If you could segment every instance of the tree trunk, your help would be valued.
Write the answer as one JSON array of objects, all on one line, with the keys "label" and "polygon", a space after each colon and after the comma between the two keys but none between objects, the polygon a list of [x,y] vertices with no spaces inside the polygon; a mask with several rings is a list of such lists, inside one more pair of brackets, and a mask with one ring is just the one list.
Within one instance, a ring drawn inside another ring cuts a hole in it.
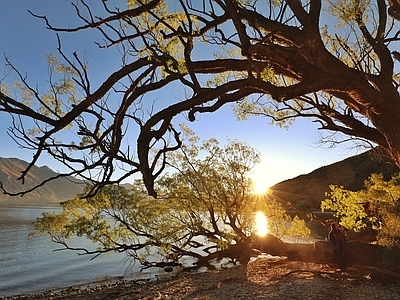
[{"label": "tree trunk", "polygon": [[[316,263],[337,264],[335,256],[328,241],[319,241],[312,244],[288,243],[283,242],[272,235],[268,235],[264,237],[258,237],[254,247],[261,252],[275,256],[284,256],[291,260],[295,260]],[[385,248],[381,246],[372,244],[353,242],[347,243],[346,252],[347,266],[358,265],[364,265],[382,268],[394,266],[396,264],[385,260]]]}]

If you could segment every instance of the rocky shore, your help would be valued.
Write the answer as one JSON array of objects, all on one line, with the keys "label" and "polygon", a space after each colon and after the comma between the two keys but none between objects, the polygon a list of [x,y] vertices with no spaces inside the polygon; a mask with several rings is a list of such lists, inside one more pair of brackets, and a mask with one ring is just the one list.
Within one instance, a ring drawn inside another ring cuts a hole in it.
[{"label": "rocky shore", "polygon": [[72,287],[68,289],[57,291],[51,291],[34,295],[23,295],[0,298],[4,300],[29,299],[73,300],[78,299],[110,300],[137,299],[216,299],[222,300],[235,299],[274,299],[278,300],[295,299],[343,299],[357,300],[376,299],[385,300],[400,299],[400,283],[399,278],[375,272],[367,267],[357,266],[350,267],[348,273],[338,273],[334,266],[279,259],[274,260],[261,258],[246,265],[218,271],[208,271],[204,273],[180,273],[173,278],[160,280],[152,282],[124,281],[93,286]]}]

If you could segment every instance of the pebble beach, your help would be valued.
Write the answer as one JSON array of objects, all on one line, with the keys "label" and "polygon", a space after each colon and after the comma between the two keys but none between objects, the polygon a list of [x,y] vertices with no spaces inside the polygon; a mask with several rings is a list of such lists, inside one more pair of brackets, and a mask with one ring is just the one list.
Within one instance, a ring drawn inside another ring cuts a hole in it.
[{"label": "pebble beach", "polygon": [[333,265],[318,264],[280,259],[275,260],[260,258],[244,266],[238,266],[227,269],[217,270],[210,270],[202,273],[192,272],[182,272],[171,278],[152,281],[129,281],[123,280],[95,285],[71,287],[67,289],[42,292],[37,294],[17,295],[10,297],[0,297],[3,300],[30,299],[72,300],[79,299],[109,300],[136,299],[217,299],[221,300],[240,299],[274,299],[278,300],[295,299],[342,299],[361,300],[372,299],[389,300],[400,299],[400,283],[399,278],[377,274],[362,266],[353,266],[349,268],[348,273],[340,273]]}]

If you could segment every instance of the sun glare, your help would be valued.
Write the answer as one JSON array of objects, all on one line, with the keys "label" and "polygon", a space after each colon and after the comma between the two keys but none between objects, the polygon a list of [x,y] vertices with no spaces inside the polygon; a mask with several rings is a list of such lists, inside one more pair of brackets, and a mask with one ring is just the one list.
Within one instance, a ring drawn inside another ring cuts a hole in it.
[{"label": "sun glare", "polygon": [[259,181],[258,182],[254,182],[253,187],[253,192],[256,194],[261,195],[266,193],[269,188],[269,186],[267,186],[265,182]]},{"label": "sun glare", "polygon": [[256,213],[255,218],[256,232],[258,236],[263,236],[267,235],[268,231],[267,224],[268,226],[268,222],[266,217],[263,212],[260,211]]}]

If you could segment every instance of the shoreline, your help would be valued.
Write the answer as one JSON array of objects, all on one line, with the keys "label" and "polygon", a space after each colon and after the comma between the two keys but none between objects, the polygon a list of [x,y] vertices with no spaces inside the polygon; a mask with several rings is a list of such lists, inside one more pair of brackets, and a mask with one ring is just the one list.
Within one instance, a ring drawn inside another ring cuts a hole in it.
[{"label": "shoreline", "polygon": [[[0,300],[9,299],[35,299],[40,296],[47,295],[54,295],[67,294],[71,292],[89,292],[95,290],[119,287],[126,285],[132,286],[133,285],[142,285],[151,283],[159,281],[170,280],[177,276],[178,272],[172,272],[165,275],[160,276],[156,274],[152,277],[145,277],[139,278],[119,276],[111,277],[106,276],[97,278],[87,282],[79,282],[75,284],[56,287],[45,289],[39,289],[24,293],[5,296],[0,294]],[[183,274],[188,271],[182,271]]]},{"label": "shoreline", "polygon": [[75,300],[92,299],[96,300],[135,299],[217,299],[221,300],[236,299],[250,299],[254,298],[282,300],[291,299],[350,299],[354,300],[377,299],[385,300],[400,299],[400,279],[390,281],[381,274],[372,274],[370,269],[359,267],[350,267],[348,273],[344,274],[337,272],[334,265],[317,264],[281,259],[269,259],[261,258],[247,264],[220,270],[209,270],[202,273],[181,271],[171,278],[164,278],[153,280],[122,280],[100,284],[93,283],[80,286],[74,286],[64,289],[48,291],[38,294],[18,295],[7,297],[0,297],[3,300],[30,299]]}]

